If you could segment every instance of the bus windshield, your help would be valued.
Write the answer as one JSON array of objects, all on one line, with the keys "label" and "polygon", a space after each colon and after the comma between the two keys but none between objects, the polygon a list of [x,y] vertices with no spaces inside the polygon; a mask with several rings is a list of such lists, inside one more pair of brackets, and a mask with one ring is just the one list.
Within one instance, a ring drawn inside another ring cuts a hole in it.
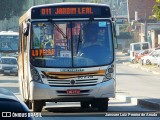
[{"label": "bus windshield", "polygon": [[18,34],[17,36],[13,35],[0,35],[0,51],[3,52],[17,52],[18,50]]},{"label": "bus windshield", "polygon": [[1,61],[2,64],[17,64],[17,60],[13,58],[2,58]]},{"label": "bus windshield", "polygon": [[114,51],[112,37],[111,22],[108,20],[95,20],[93,21],[89,20],[83,21],[85,20],[81,21],[62,21],[52,22],[32,22],[31,44],[31,48],[30,52],[31,56],[31,64],[38,67],[83,67],[100,66],[110,64],[113,62],[114,56]]}]

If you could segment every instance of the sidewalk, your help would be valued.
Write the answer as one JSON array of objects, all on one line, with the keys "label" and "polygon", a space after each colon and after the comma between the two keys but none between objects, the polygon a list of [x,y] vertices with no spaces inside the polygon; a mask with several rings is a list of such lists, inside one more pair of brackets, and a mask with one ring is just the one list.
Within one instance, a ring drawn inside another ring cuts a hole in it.
[{"label": "sidewalk", "polygon": [[154,73],[152,74],[160,75],[160,68],[159,68],[155,65],[140,65],[139,63],[135,64],[132,64],[129,60],[129,56],[127,56],[124,54],[120,52],[117,52],[116,54],[118,58],[117,57],[118,60],[117,61],[121,62],[121,63],[130,67],[140,69],[144,71]]},{"label": "sidewalk", "polygon": [[[160,99],[159,97],[155,98],[147,97],[142,97],[136,96],[139,94],[135,92],[137,94],[132,94],[132,96],[126,92],[118,91],[117,90],[116,99],[126,102],[131,103],[132,103],[132,104],[141,106],[147,108],[151,109],[151,110],[160,112]],[[149,72],[154,74],[156,75],[160,75],[160,68],[158,68],[155,66],[142,66],[139,64],[133,64],[129,62],[129,56],[127,56],[124,54],[120,52],[117,52],[116,54],[117,58],[116,62],[119,64],[121,64],[137,69],[141,69],[143,71]],[[148,92],[148,95],[146,96],[150,96],[151,93],[149,91],[145,91],[146,93]],[[157,89],[159,90],[159,94],[160,94],[160,90],[158,87]],[[158,84],[156,85],[159,85],[159,81]],[[128,92],[130,92],[129,90]]]}]

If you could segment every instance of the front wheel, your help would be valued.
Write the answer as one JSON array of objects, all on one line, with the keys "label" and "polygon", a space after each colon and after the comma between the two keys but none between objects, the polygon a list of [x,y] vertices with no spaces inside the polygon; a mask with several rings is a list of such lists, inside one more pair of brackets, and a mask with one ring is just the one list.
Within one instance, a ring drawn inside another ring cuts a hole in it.
[{"label": "front wheel", "polygon": [[104,98],[99,98],[101,99],[98,99],[97,103],[98,101],[98,110],[103,112],[108,110],[108,103],[109,99],[107,98],[108,99]]},{"label": "front wheel", "polygon": [[37,100],[33,100],[35,101],[32,101],[32,111],[35,112],[41,112],[43,107],[45,104],[45,102]]},{"label": "front wheel", "polygon": [[29,109],[32,109],[32,104],[30,100],[24,100],[22,101],[26,104]]},{"label": "front wheel", "polygon": [[146,60],[146,65],[151,65],[151,63],[149,59]]},{"label": "front wheel", "polygon": [[80,104],[81,104],[81,108],[89,108],[90,102],[88,101],[81,101]]}]

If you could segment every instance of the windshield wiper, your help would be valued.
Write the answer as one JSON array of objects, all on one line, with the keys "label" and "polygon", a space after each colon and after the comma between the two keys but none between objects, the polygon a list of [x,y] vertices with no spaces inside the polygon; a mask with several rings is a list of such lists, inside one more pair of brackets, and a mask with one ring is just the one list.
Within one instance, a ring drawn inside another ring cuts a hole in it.
[{"label": "windshield wiper", "polygon": [[[81,37],[84,36],[84,33],[83,31],[83,34],[83,35],[82,34],[82,27],[81,28],[80,26],[80,30],[78,38],[78,42],[77,49],[76,53],[78,53],[79,49],[79,44],[83,42],[83,37]],[[84,29],[83,30],[84,31],[87,29],[90,24],[91,24],[94,19],[92,18],[90,18],[89,21],[85,27],[83,27]]]},{"label": "windshield wiper", "polygon": [[67,39],[67,35],[65,34],[64,33],[59,27],[58,25],[54,23],[54,20],[53,22],[50,18],[48,21],[52,23],[51,24],[55,27],[56,27],[56,30],[60,33],[62,33],[60,34],[64,37],[63,38]]},{"label": "windshield wiper", "polygon": [[81,31],[82,31],[81,27],[80,30],[78,38],[78,43],[76,53],[78,53],[79,49],[79,44],[82,43],[83,40]]}]

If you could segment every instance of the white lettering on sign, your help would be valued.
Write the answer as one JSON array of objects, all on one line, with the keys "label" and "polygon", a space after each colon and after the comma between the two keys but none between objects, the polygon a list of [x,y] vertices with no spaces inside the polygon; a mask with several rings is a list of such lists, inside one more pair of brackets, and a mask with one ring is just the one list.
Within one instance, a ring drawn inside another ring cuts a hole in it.
[{"label": "white lettering on sign", "polygon": [[71,51],[60,51],[60,57],[71,57]]}]

